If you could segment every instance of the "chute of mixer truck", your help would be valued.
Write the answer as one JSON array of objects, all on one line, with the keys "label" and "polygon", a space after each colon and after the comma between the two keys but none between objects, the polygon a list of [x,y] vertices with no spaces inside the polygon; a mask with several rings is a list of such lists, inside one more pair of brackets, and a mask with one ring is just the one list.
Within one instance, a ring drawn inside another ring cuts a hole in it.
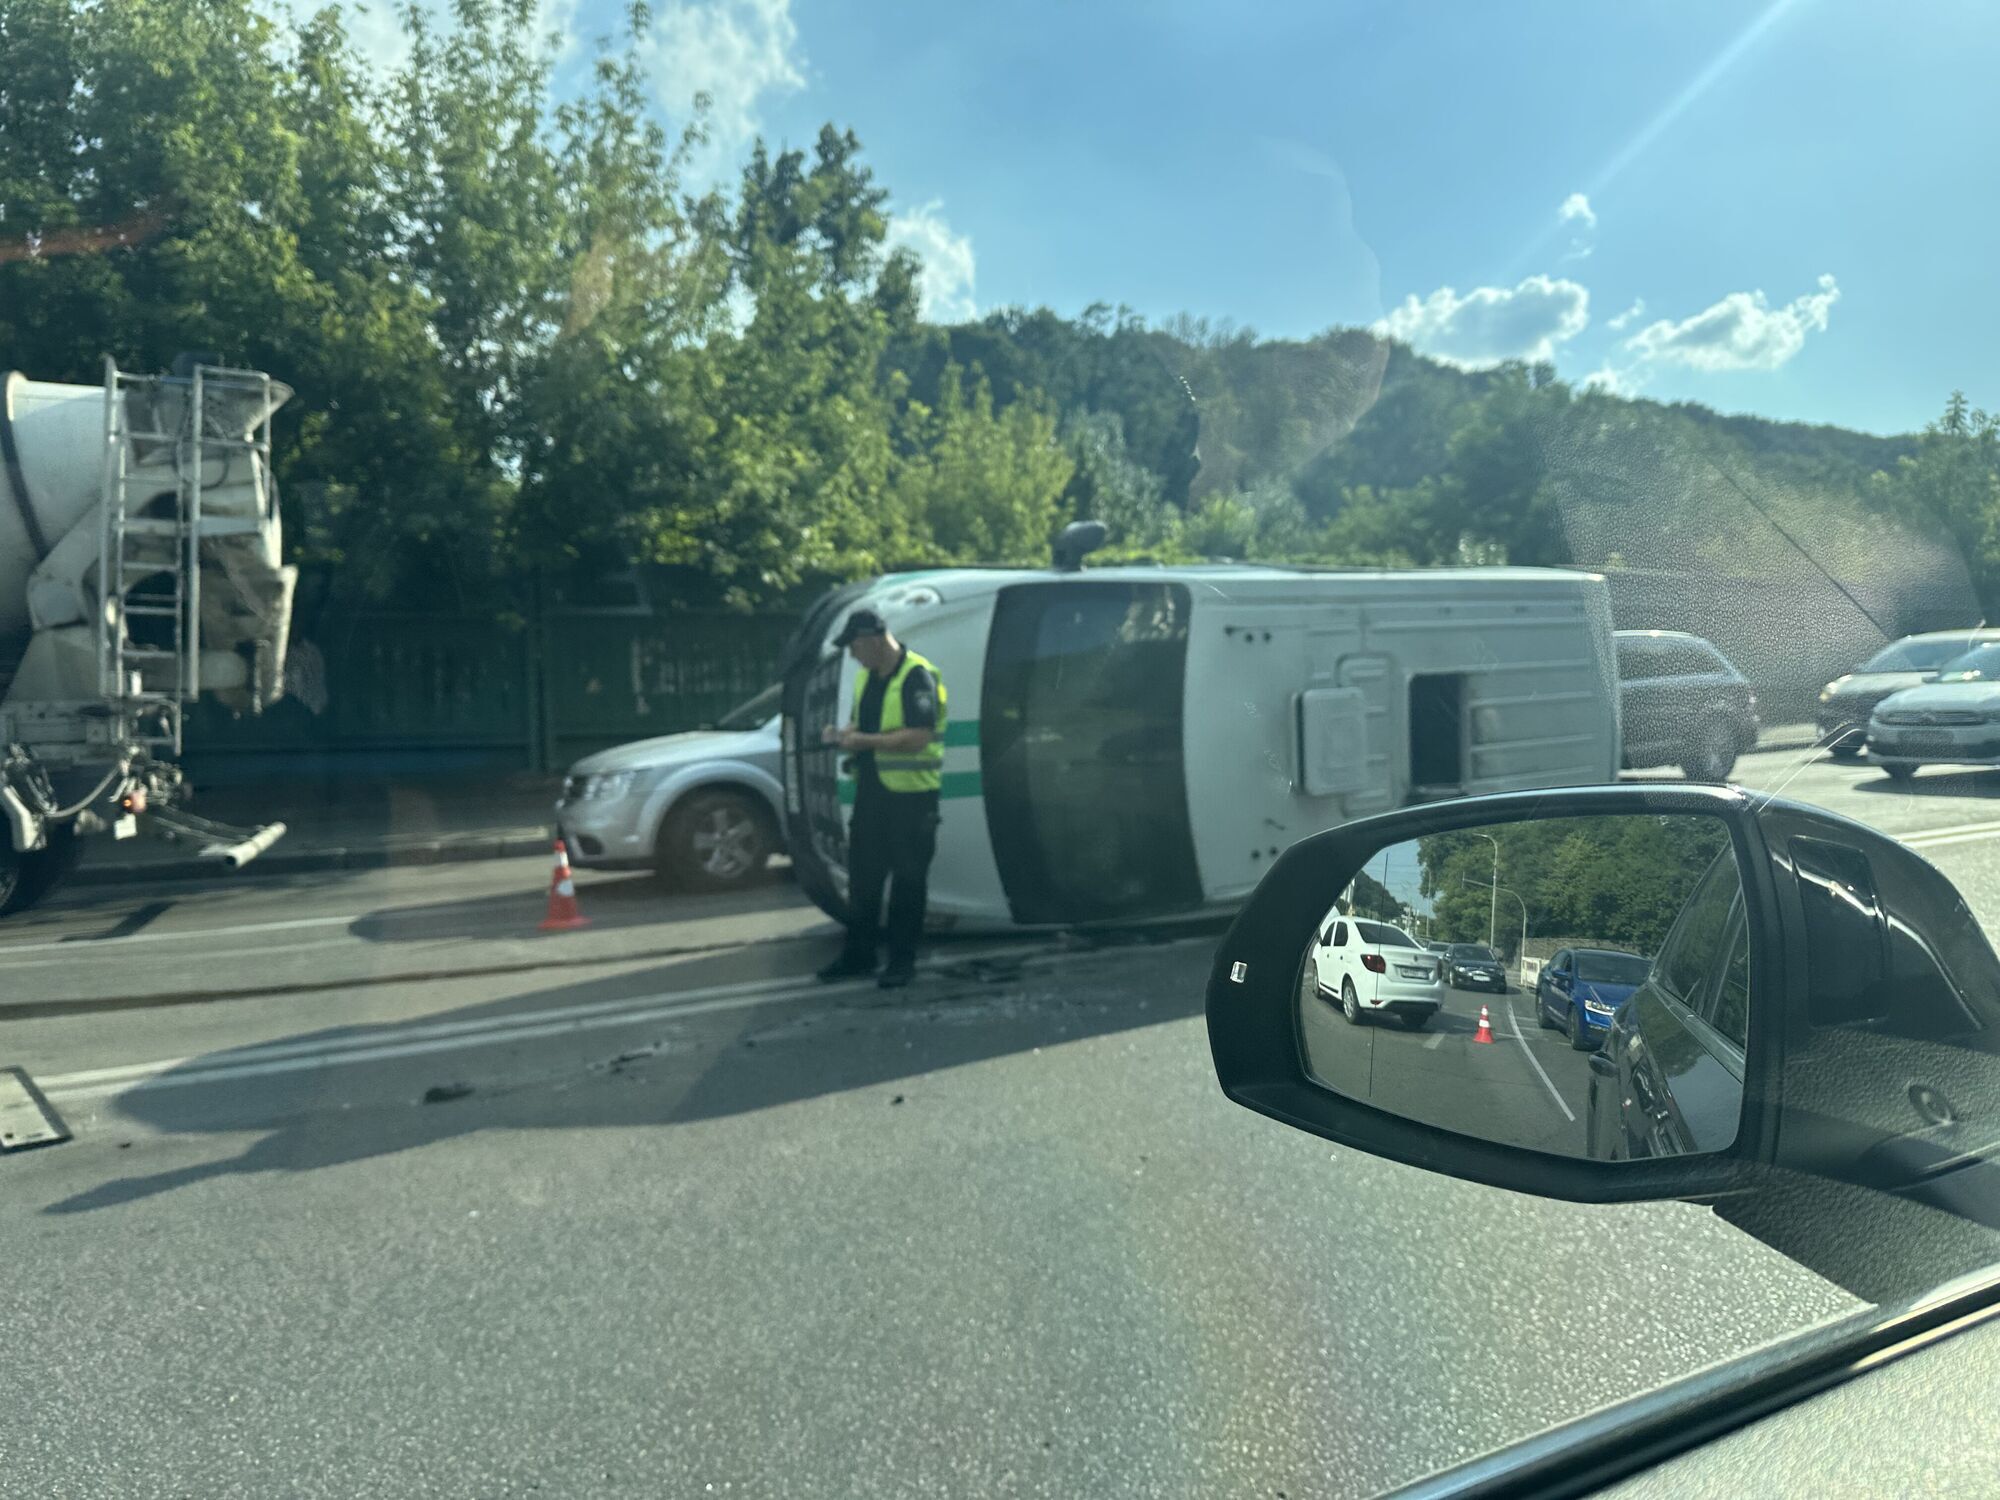
[{"label": "chute of mixer truck", "polygon": [[292,391],[267,375],[182,357],[168,376],[128,375],[106,359],[102,386],[38,382],[13,372],[0,377],[0,915],[33,904],[63,876],[84,835],[127,836],[141,827],[198,840],[201,853],[228,867],[248,862],[283,834],[282,823],[246,831],[208,822],[177,808],[183,708],[205,694],[237,710],[257,711],[280,695],[295,571],[281,562],[281,531],[270,460],[271,416]]}]

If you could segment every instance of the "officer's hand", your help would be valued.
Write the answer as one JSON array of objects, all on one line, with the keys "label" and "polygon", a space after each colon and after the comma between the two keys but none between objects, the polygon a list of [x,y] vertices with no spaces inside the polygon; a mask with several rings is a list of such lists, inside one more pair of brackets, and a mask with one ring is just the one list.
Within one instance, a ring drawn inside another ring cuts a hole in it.
[{"label": "officer's hand", "polygon": [[826,725],[822,727],[821,739],[823,744],[830,745],[837,745],[842,742],[844,731],[833,725]]},{"label": "officer's hand", "polygon": [[850,728],[840,732],[838,743],[841,749],[845,751],[857,751],[864,748],[864,736],[858,731]]}]

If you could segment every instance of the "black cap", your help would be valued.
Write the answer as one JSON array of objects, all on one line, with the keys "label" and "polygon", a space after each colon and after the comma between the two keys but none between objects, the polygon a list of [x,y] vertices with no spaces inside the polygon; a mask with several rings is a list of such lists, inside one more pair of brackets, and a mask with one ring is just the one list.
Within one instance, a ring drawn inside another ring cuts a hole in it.
[{"label": "black cap", "polygon": [[846,648],[860,637],[887,635],[887,625],[879,614],[871,609],[862,608],[854,611],[849,615],[834,642],[835,647]]}]

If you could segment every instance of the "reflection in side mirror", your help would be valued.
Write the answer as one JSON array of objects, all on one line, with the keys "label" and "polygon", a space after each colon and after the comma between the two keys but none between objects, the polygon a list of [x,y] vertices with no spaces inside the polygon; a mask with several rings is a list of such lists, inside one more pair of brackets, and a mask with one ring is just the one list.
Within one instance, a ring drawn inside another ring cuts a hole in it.
[{"label": "reflection in side mirror", "polygon": [[1334,893],[1302,959],[1297,992],[1298,1031],[1308,1075],[1317,1086],[1398,1116],[1487,1141],[1571,1157],[1617,1161],[1723,1151],[1734,1142],[1742,1114],[1750,960],[1740,877],[1726,827],[1712,815],[1680,814],[1542,818],[1434,834],[1378,850],[1343,892]]}]

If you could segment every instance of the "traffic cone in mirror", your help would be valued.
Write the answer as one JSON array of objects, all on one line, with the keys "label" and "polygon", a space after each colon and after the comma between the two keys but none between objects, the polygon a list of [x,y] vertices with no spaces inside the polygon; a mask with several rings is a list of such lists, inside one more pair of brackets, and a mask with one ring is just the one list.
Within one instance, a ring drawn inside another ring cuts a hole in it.
[{"label": "traffic cone in mirror", "polygon": [[541,930],[569,930],[589,926],[589,919],[581,914],[577,904],[573,879],[564,841],[558,838],[554,845],[554,866],[546,916],[539,926]]},{"label": "traffic cone in mirror", "polygon": [[1490,1024],[1489,1011],[1487,1005],[1482,1005],[1474,1039],[1474,1043],[1491,1044],[1495,1041]]}]

